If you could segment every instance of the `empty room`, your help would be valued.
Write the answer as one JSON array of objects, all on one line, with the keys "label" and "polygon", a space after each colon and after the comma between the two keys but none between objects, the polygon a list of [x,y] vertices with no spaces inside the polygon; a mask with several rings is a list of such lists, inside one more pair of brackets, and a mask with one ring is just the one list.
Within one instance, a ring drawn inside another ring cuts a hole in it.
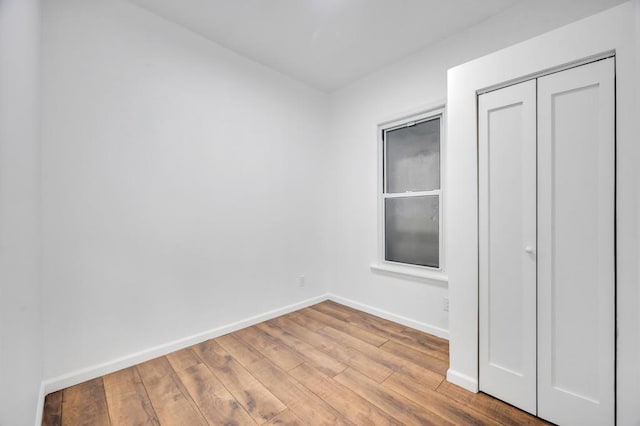
[{"label": "empty room", "polygon": [[640,426],[640,0],[0,0],[0,426],[47,425],[596,425]]}]

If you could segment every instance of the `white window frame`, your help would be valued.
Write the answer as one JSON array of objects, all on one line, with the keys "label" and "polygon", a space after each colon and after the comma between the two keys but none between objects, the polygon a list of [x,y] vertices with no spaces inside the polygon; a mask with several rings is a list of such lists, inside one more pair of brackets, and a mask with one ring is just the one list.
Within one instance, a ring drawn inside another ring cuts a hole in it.
[{"label": "white window frame", "polygon": [[[446,125],[446,113],[444,101],[436,104],[400,114],[391,119],[378,122],[376,126],[377,138],[378,166],[377,183],[378,211],[378,254],[376,262],[371,265],[372,271],[416,279],[445,283],[449,280],[446,275],[445,237],[445,194],[446,190],[445,173],[446,137],[445,133]],[[395,193],[389,194],[385,193],[386,182],[385,163],[385,145],[384,134],[388,131],[436,118],[440,118],[440,189],[428,191],[419,191],[408,193]],[[439,264],[438,268],[390,261],[385,259],[385,199],[390,198],[413,196],[427,196],[430,195],[439,195]]]}]

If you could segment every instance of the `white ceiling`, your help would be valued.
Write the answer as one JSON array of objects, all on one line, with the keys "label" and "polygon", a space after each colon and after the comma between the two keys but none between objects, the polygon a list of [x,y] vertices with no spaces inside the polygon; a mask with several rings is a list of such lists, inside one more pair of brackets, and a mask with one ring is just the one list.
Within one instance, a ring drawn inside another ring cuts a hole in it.
[{"label": "white ceiling", "polygon": [[417,51],[433,42],[458,32],[502,11],[520,0],[254,0],[131,0],[136,4],[171,21],[180,24],[205,37],[240,54],[324,91],[333,91],[375,70]]}]

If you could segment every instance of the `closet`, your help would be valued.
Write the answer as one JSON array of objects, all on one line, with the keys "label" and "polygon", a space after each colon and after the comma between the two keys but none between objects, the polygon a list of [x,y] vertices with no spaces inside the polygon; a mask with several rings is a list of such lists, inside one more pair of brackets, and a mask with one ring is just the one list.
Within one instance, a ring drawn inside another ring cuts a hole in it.
[{"label": "closet", "polygon": [[613,425],[615,414],[615,77],[614,58],[610,57],[478,95],[479,273],[479,389],[546,420],[563,425]]}]

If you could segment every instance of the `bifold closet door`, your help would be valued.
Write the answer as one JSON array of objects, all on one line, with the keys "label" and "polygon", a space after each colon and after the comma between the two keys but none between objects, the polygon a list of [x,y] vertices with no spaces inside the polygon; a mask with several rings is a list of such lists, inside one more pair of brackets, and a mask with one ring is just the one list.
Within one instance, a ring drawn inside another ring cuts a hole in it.
[{"label": "bifold closet door", "polygon": [[615,153],[614,60],[610,58],[543,77],[538,79],[538,415],[555,423],[571,425],[614,425],[615,302],[614,217]]},{"label": "bifold closet door", "polygon": [[481,390],[534,414],[536,410],[536,265],[535,260],[536,228],[536,81],[532,80],[479,96],[479,201],[480,283],[479,300],[480,326],[479,369]]}]

